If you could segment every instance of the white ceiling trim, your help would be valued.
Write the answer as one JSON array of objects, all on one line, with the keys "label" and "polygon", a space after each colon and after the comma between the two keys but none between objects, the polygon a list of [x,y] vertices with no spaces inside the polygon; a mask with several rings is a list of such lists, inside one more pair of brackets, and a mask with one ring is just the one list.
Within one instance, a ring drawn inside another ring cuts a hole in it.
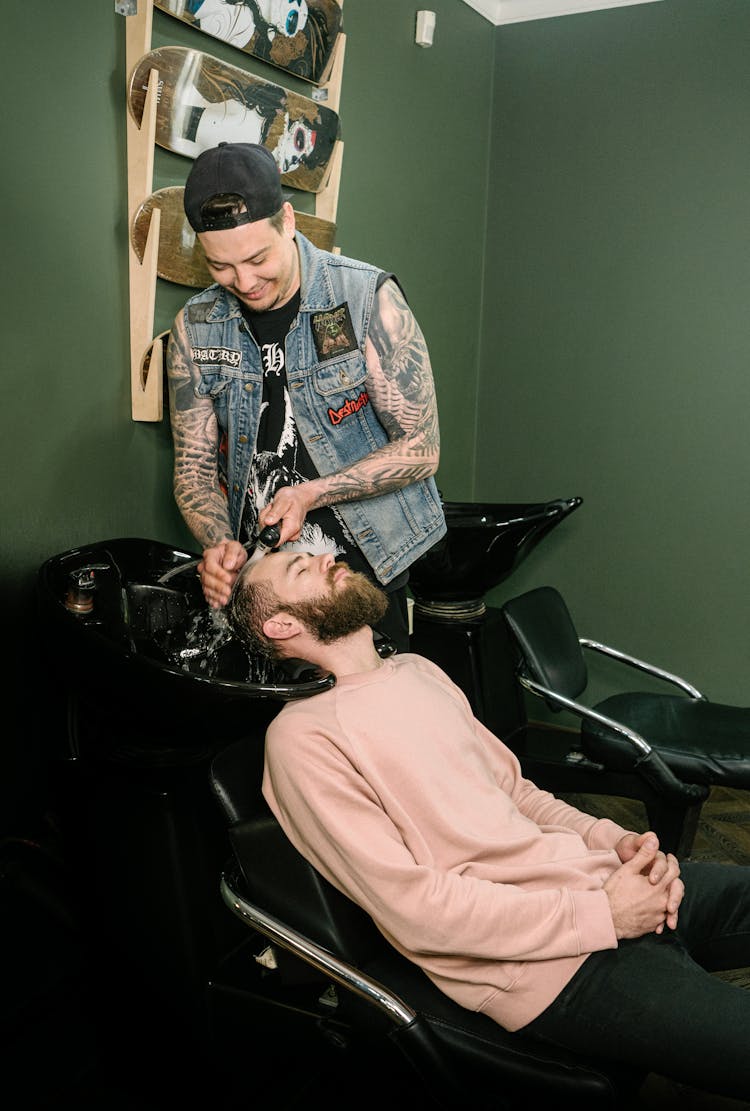
[{"label": "white ceiling trim", "polygon": [[506,24],[580,13],[644,3],[660,2],[660,0],[462,0],[495,25]]}]

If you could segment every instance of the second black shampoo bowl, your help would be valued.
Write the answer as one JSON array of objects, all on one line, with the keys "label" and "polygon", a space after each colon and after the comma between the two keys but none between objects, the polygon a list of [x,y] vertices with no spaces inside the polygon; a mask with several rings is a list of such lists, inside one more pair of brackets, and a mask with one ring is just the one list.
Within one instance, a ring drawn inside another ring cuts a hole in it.
[{"label": "second black shampoo bowl", "polygon": [[433,616],[438,619],[475,617],[484,612],[484,595],[507,578],[548,533],[582,504],[582,497],[573,497],[538,503],[443,502],[448,529],[446,537],[410,568],[409,586],[418,611],[424,616]]}]

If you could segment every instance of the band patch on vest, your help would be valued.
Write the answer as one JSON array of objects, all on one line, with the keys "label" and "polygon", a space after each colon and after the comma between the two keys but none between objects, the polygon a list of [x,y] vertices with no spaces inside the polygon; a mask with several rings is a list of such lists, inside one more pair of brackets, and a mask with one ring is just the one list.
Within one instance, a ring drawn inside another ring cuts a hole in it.
[{"label": "band patch on vest", "polygon": [[191,358],[198,366],[223,366],[235,369],[240,367],[242,356],[240,351],[220,347],[198,348],[193,347],[191,351]]},{"label": "band patch on vest", "polygon": [[366,391],[362,391],[358,397],[354,399],[348,399],[339,409],[328,408],[328,416],[331,424],[335,426],[339,424],[347,417],[357,412],[363,407],[369,403],[369,396]]},{"label": "band patch on vest", "polygon": [[320,362],[357,350],[357,343],[347,302],[333,309],[311,315],[311,324],[315,346],[318,358]]},{"label": "band patch on vest", "polygon": [[192,323],[205,323],[207,319],[208,314],[212,311],[216,304],[216,300],[208,302],[203,301],[186,307],[188,320]]}]

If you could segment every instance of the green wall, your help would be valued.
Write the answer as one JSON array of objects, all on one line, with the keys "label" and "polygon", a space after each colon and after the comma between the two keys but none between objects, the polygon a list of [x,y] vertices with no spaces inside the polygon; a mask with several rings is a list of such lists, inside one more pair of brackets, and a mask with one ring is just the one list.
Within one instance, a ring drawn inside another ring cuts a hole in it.
[{"label": "green wall", "polygon": [[[14,4],[4,14],[2,149],[3,314],[2,569],[0,576],[9,662],[5,664],[0,807],[6,826],[42,804],[35,708],[44,700],[46,662],[40,656],[34,593],[36,570],[46,558],[81,544],[118,536],[142,536],[191,547],[171,496],[171,442],[167,425],[131,421],[128,306],[125,18],[115,12],[114,0],[77,0],[72,4]],[[338,211],[341,249],[398,273],[425,332],[432,352],[442,416],[444,450],[439,483],[447,498],[470,497],[473,475],[474,436],[494,28],[460,0],[437,0],[435,46],[426,51],[413,44],[416,7],[396,0],[345,0],[344,23],[347,36],[341,114],[345,149]],[[194,45],[253,68],[251,60],[155,11],[152,42]],[[167,327],[190,290],[158,282],[155,333]],[[156,150],[153,187],[184,183],[189,162]],[[278,71],[258,70],[276,80]]]},{"label": "green wall", "polygon": [[497,28],[489,217],[477,445],[476,497],[534,502],[579,494],[585,502],[492,597],[493,602],[543,583],[556,584],[566,598],[582,634],[607,641],[691,678],[712,699],[745,702],[750,651],[747,569],[750,552],[748,415],[750,411],[750,189],[750,4],[745,0],[666,0],[656,3]]},{"label": "green wall", "polygon": [[[427,336],[435,371],[444,443],[438,482],[446,498],[522,502],[581,495],[585,504],[540,546],[492,600],[549,581],[563,589],[582,630],[685,673],[714,697],[743,701],[748,658],[745,568],[750,538],[747,509],[748,315],[748,160],[750,4],[743,0],[673,0],[495,28],[460,0],[436,0],[435,46],[425,51],[412,43],[416,8],[398,0],[344,0],[346,47],[341,114],[345,146],[338,214],[340,248],[398,273]],[[34,580],[42,560],[70,547],[113,536],[138,535],[191,546],[171,497],[171,445],[168,426],[130,420],[124,22],[111,0],[79,0],[73,5],[11,5],[5,16],[3,147],[3,515],[1,584],[7,648],[2,796],[7,825],[40,802],[35,708],[45,696],[35,620]],[[155,331],[166,328],[189,291],[159,281]],[[156,150],[154,187],[183,183],[187,162]],[[153,42],[199,43],[198,35],[157,11]],[[221,43],[203,40],[205,50],[237,59]]]}]

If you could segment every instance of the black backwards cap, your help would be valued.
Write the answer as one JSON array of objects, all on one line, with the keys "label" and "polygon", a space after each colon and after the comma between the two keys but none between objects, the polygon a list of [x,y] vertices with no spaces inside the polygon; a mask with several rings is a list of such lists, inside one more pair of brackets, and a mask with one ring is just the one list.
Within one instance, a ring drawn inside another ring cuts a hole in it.
[{"label": "black backwards cap", "polygon": [[[250,143],[232,143],[222,142],[216,147],[205,150],[196,158],[187,179],[184,192],[184,209],[193,231],[200,232],[233,228],[270,217],[280,210],[285,200],[281,187],[280,172],[272,153],[262,145]],[[204,215],[203,208],[206,203],[221,194],[236,194],[242,198],[247,211],[239,214],[223,213],[218,217]]]}]

